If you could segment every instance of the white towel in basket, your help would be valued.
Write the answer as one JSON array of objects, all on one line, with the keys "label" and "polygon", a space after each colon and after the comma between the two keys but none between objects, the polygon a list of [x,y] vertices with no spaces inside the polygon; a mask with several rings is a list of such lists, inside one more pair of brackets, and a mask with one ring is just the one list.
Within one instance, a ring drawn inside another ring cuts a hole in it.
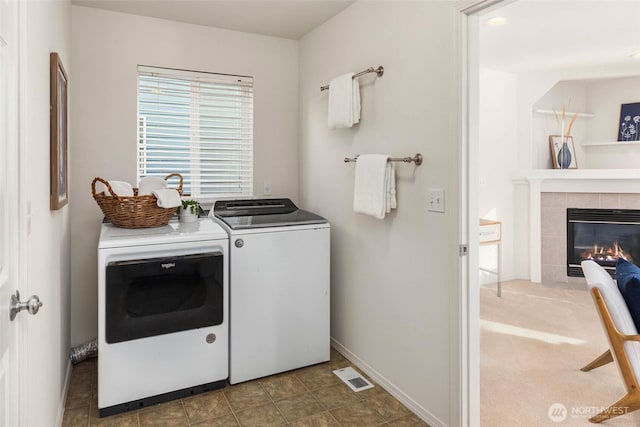
[{"label": "white towel in basket", "polygon": [[[128,197],[134,195],[133,189],[130,183],[124,181],[110,180],[108,182],[115,195],[122,197]],[[98,194],[104,192],[105,196],[111,197],[112,195],[107,188],[102,182],[96,182],[96,193]]]},{"label": "white towel in basket", "polygon": [[156,190],[152,193],[157,199],[157,203],[158,207],[165,208],[171,208],[181,206],[181,199],[180,195],[178,191],[174,189],[160,189]]},{"label": "white towel in basket", "polygon": [[138,195],[149,195],[153,193],[153,191],[167,188],[167,182],[164,178],[157,176],[148,176],[140,180],[138,184]]}]

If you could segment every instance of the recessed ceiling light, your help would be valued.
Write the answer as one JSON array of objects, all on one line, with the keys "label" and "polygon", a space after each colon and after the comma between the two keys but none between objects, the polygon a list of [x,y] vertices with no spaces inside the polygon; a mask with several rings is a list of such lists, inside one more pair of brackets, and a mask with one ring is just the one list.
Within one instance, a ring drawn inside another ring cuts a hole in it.
[{"label": "recessed ceiling light", "polygon": [[491,26],[501,26],[505,24],[507,20],[505,17],[502,17],[498,16],[492,18],[487,21],[487,24]]}]

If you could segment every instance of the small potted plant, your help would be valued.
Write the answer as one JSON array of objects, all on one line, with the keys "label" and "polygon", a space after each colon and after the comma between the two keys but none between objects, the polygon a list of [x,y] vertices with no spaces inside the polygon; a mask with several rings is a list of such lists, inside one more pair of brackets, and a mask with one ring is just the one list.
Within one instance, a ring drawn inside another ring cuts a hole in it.
[{"label": "small potted plant", "polygon": [[182,205],[180,209],[180,222],[185,223],[192,223],[197,221],[199,216],[200,208],[199,204],[196,200],[190,199],[182,200]]}]

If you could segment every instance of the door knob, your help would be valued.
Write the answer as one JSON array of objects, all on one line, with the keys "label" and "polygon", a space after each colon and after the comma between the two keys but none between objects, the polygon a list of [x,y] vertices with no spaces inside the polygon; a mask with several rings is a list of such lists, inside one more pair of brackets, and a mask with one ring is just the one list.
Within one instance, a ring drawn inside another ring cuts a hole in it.
[{"label": "door knob", "polygon": [[38,295],[33,295],[25,302],[20,302],[20,295],[18,290],[14,295],[11,296],[10,307],[10,320],[13,321],[18,313],[23,310],[27,310],[30,314],[34,315],[38,313],[39,309],[44,305],[39,299]]}]

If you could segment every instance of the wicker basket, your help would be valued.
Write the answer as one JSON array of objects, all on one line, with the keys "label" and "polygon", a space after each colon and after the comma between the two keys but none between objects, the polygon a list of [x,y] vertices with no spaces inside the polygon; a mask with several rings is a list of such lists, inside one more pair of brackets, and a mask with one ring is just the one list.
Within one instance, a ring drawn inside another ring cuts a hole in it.
[{"label": "wicker basket", "polygon": [[[118,196],[113,190],[107,181],[97,176],[92,182],[91,186],[93,197],[101,209],[106,218],[116,226],[126,228],[143,228],[163,226],[167,224],[176,211],[176,208],[162,208],[157,206],[157,198],[152,195],[137,195],[137,188],[134,188],[134,196]],[[179,184],[177,191],[182,195],[183,179],[181,175],[177,173],[173,173],[163,178],[168,181],[172,177],[179,177]],[[96,182],[103,183],[111,195],[109,196],[104,192],[96,193]]]}]

